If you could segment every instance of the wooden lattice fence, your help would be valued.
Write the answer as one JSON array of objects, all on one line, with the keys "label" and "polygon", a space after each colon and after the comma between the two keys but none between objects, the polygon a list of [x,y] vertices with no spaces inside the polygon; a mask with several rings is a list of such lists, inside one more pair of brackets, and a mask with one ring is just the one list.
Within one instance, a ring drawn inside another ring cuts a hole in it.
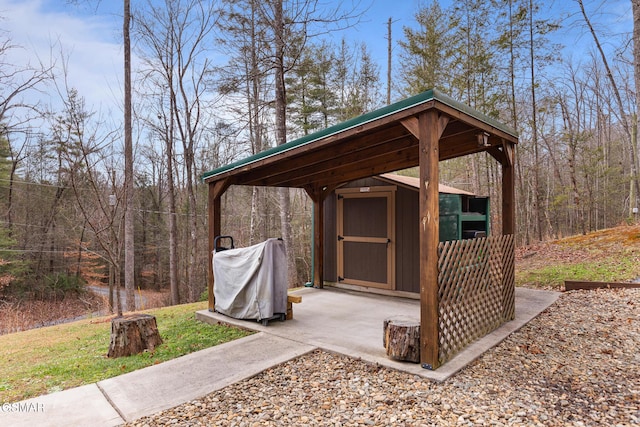
[{"label": "wooden lattice fence", "polygon": [[438,276],[439,296],[439,355],[440,363],[444,363],[473,341],[489,333],[507,321],[513,319],[515,313],[514,290],[514,235],[504,235],[482,238],[442,242],[439,246]]}]

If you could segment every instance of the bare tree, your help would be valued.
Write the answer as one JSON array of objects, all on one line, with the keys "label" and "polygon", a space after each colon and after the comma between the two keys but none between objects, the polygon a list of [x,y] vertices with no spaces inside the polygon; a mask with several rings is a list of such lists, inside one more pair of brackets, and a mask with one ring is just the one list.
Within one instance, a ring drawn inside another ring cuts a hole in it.
[{"label": "bare tree", "polygon": [[532,109],[531,122],[532,144],[534,156],[534,166],[535,208],[535,215],[537,226],[538,240],[543,241],[543,208],[542,197],[543,199],[540,177],[540,169],[538,166],[540,162],[537,119],[537,103],[536,99],[537,91],[536,69],[534,35],[535,31],[534,26],[534,15],[533,0],[529,0],[529,48],[530,70],[531,85],[530,85]]},{"label": "bare tree", "polygon": [[[254,154],[262,152],[269,146],[267,132],[269,119],[267,115],[270,92],[270,85],[268,74],[269,65],[265,54],[268,50],[267,42],[264,38],[266,24],[259,14],[259,6],[256,1],[225,0],[225,7],[220,24],[222,36],[217,41],[230,54],[228,64],[218,69],[218,89],[222,95],[231,97],[238,96],[242,97],[242,101],[228,106],[233,117],[235,126],[243,130],[238,137],[238,149]],[[252,186],[251,194],[249,245],[261,241],[267,236],[266,201],[267,190],[260,187]],[[240,146],[245,146],[244,150]]]},{"label": "bare tree", "polygon": [[124,273],[127,311],[135,311],[135,247],[134,210],[133,153],[131,83],[131,42],[130,38],[131,16],[130,0],[124,0],[123,31],[124,57],[124,152],[125,156],[124,191],[125,202],[124,227],[125,260]]},{"label": "bare tree", "polygon": [[[209,57],[217,15],[215,2],[196,0],[168,1],[160,8],[148,1],[145,15],[141,12],[137,28],[140,39],[140,54],[145,60],[147,66],[143,73],[145,81],[153,91],[152,101],[158,121],[155,126],[165,144],[165,153],[167,161],[170,222],[169,230],[171,238],[170,257],[170,276],[173,302],[178,303],[177,248],[176,193],[174,171],[176,164],[176,141],[181,144],[180,153],[183,159],[188,218],[188,238],[185,246],[186,258],[185,262],[187,297],[191,302],[196,299],[202,289],[196,277],[196,270],[200,264],[198,208],[196,187],[198,179],[196,156],[199,140],[209,139],[209,120],[215,99],[210,95],[208,75],[212,68]],[[158,100],[167,96],[167,102]]]},{"label": "bare tree", "polygon": [[[123,310],[120,298],[120,288],[121,284],[124,214],[124,186],[116,182],[116,169],[121,169],[121,165],[114,164],[113,159],[117,158],[111,151],[118,134],[115,130],[110,130],[110,126],[86,110],[84,100],[75,89],[69,88],[66,80],[67,70],[65,65],[64,72],[65,78],[64,87],[58,90],[63,106],[61,114],[50,114],[53,142],[59,145],[57,149],[60,172],[64,177],[62,188],[71,189],[82,220],[83,228],[88,227],[92,232],[103,259],[110,265],[115,285],[110,279],[109,299],[110,307],[113,311],[113,291],[115,286],[116,301],[115,307],[119,317]],[[81,250],[91,250],[87,247],[83,247],[81,238]]]},{"label": "bare tree", "polygon": [[[166,194],[168,206],[168,216],[169,276],[169,287],[172,305],[180,303],[180,293],[178,263],[178,238],[179,240],[177,213],[177,200],[175,154],[175,137],[174,106],[172,102],[165,102],[164,95],[160,94],[155,97],[148,94],[150,116],[141,118],[150,133],[150,137],[153,141],[157,138],[164,143],[164,151],[162,155],[164,159],[163,167],[158,169],[156,173],[166,172]],[[159,200],[162,190],[157,188]],[[156,146],[149,149],[155,154]],[[153,101],[157,101],[157,105],[151,104]]]},{"label": "bare tree", "polygon": [[[637,151],[639,146],[638,141],[638,108],[640,108],[640,0],[631,0],[633,17],[633,34],[632,38],[633,44],[633,56],[635,91],[635,99],[636,111],[634,115],[634,119],[632,139],[632,150]],[[637,204],[632,203],[640,196],[640,192],[636,192],[635,198],[631,197],[635,195],[633,193],[630,189],[630,208],[629,216],[632,217],[633,213],[633,208],[638,208]],[[636,186],[640,178],[637,174],[635,178]],[[639,152],[637,157],[640,157],[640,153]],[[638,173],[636,168],[636,174]]]},{"label": "bare tree", "polygon": [[[340,12],[338,8],[326,10],[322,15],[317,13],[318,0],[295,1],[270,0],[261,4],[262,15],[271,28],[271,34],[273,38],[273,52],[271,58],[273,65],[275,84],[275,100],[274,104],[275,116],[275,131],[277,145],[284,145],[287,141],[287,98],[285,77],[286,73],[293,69],[298,62],[309,37],[313,36],[314,32],[310,31],[311,23],[322,23],[325,27],[320,31],[327,31],[331,25],[338,28],[347,25],[348,21],[355,17],[349,12]],[[287,258],[289,277],[289,286],[295,286],[300,283],[297,270],[295,248],[291,226],[292,217],[291,213],[290,190],[283,187],[280,191],[281,225],[281,233],[287,249]]]},{"label": "bare tree", "polygon": [[53,71],[55,64],[46,64],[40,61],[35,66],[30,63],[24,64],[13,64],[9,62],[9,53],[21,47],[12,43],[11,38],[0,30],[0,137],[5,138],[9,144],[8,148],[11,165],[9,177],[9,190],[5,218],[8,224],[9,233],[11,233],[13,220],[12,213],[12,201],[14,180],[19,163],[28,155],[27,146],[33,135],[31,123],[34,119],[42,117],[43,112],[40,105],[26,98],[30,94],[34,94],[43,89],[45,84],[53,79]]},{"label": "bare tree", "polygon": [[[629,114],[625,109],[618,82],[614,76],[611,68],[609,64],[609,60],[603,48],[599,38],[585,9],[583,0],[576,0],[580,8],[581,13],[595,44],[606,71],[606,75],[610,83],[614,96],[617,107],[617,115],[622,125],[629,148],[631,159],[631,172],[629,192],[630,207],[630,211],[629,215],[632,216],[631,210],[640,192],[640,180],[638,174],[638,166],[637,139],[635,126],[629,123]],[[636,1],[632,1],[632,7],[634,7],[634,26],[637,18],[635,13],[637,8]],[[634,44],[634,50],[638,48]],[[639,89],[636,85],[636,93]],[[639,41],[634,38],[634,42]]]}]

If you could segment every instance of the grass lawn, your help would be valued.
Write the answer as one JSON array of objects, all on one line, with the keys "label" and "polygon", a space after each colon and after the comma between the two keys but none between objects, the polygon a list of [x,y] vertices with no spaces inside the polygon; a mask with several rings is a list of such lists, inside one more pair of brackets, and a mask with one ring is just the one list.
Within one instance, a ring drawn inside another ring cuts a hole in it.
[{"label": "grass lawn", "polygon": [[597,260],[584,261],[573,264],[564,262],[555,264],[551,263],[546,266],[534,269],[523,268],[516,271],[516,285],[521,286],[526,286],[557,290],[564,290],[564,280],[615,282],[631,281],[640,277],[640,265],[637,254],[622,254],[614,257],[603,257]]},{"label": "grass lawn", "polygon": [[536,245],[530,248],[521,248],[516,260],[516,285],[529,287],[558,290],[564,290],[564,280],[601,281],[625,282],[640,279],[640,225],[616,227]]},{"label": "grass lawn", "polygon": [[110,317],[88,319],[75,322],[0,336],[0,403],[9,403],[102,380],[175,358],[189,353],[249,335],[250,332],[230,327],[206,324],[195,320],[195,312],[206,308],[207,302],[200,302],[144,311],[156,316],[159,332],[164,342],[153,353],[147,352],[138,355],[113,359],[106,358],[110,340]]}]

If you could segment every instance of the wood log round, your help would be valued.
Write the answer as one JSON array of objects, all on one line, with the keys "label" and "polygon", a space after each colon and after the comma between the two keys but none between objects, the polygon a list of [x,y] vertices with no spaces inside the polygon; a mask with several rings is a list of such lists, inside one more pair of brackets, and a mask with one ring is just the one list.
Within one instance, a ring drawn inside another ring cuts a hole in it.
[{"label": "wood log round", "polygon": [[129,315],[113,318],[111,324],[111,339],[107,357],[113,358],[138,354],[146,350],[153,351],[157,345],[163,344],[158,330],[155,316],[137,313]]},{"label": "wood log round", "polygon": [[420,363],[420,321],[413,318],[405,317],[394,317],[384,320],[383,325],[383,344],[389,357],[399,360],[412,362],[416,363]]}]

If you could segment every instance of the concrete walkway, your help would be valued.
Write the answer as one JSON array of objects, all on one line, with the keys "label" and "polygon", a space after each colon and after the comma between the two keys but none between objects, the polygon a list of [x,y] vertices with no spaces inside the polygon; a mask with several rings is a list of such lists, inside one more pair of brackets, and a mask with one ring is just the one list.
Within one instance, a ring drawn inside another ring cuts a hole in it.
[{"label": "concrete walkway", "polygon": [[0,404],[0,426],[114,426],[182,404],[254,375],[264,370],[318,348],[344,354],[439,381],[445,380],[529,321],[554,302],[560,293],[516,288],[516,319],[469,346],[450,361],[435,371],[425,370],[417,364],[397,362],[387,358],[382,343],[382,323],[385,318],[397,315],[419,315],[419,301],[385,297],[354,292],[329,289],[321,290],[309,288],[295,292],[303,297],[302,303],[294,305],[294,319],[285,322],[273,321],[266,327],[255,321],[241,321],[204,310],[196,314],[198,319],[212,323],[224,322],[255,330],[257,334],[93,384],[38,397],[13,404]]}]

